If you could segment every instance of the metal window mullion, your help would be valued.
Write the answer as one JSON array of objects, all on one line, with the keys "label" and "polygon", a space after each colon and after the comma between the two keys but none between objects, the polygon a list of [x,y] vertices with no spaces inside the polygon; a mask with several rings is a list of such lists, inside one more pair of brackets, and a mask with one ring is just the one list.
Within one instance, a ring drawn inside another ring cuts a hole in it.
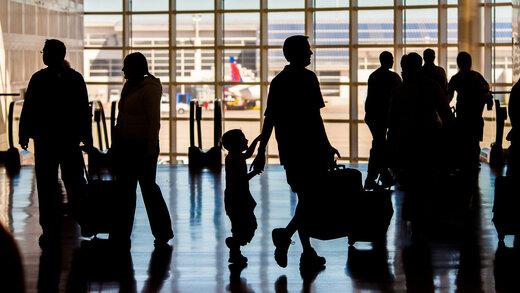
[{"label": "metal window mullion", "polygon": [[309,37],[309,43],[313,46],[315,42],[314,41],[314,23],[313,12],[314,0],[305,0],[305,14],[304,18],[305,24],[305,35]]},{"label": "metal window mullion", "polygon": [[[358,42],[358,13],[357,9],[351,9],[349,13],[349,42],[350,46],[349,53],[349,81],[351,84],[349,87],[349,141],[349,156],[351,162],[358,162],[359,145],[358,136],[358,123],[354,123],[358,118],[358,50],[357,46]],[[350,0],[350,7],[357,7],[357,0]]]},{"label": "metal window mullion", "polygon": [[483,34],[483,41],[484,45],[483,52],[482,68],[481,68],[484,78],[492,83],[494,81],[493,70],[492,72],[494,58],[493,53],[493,47],[489,45],[493,43],[493,28],[494,24],[493,19],[493,8],[490,4],[492,0],[486,0],[484,7],[484,15],[483,19],[484,23],[482,27],[484,31]]},{"label": "metal window mullion", "polygon": [[402,71],[399,60],[401,60],[403,53],[403,48],[404,22],[402,0],[394,0],[394,49],[393,47],[394,53],[394,61],[394,67],[397,73]]},{"label": "metal window mullion", "polygon": [[[260,109],[260,132],[263,126],[264,118],[263,114],[265,110],[267,104],[268,88],[268,46],[268,14],[267,10],[268,6],[268,0],[260,0],[260,62],[260,102],[261,102]],[[267,154],[269,154],[269,150],[268,145],[266,149]],[[269,162],[269,158],[267,155],[267,162]]]},{"label": "metal window mullion", "polygon": [[438,54],[437,59],[438,65],[444,68],[447,68],[447,42],[448,22],[447,13],[448,15],[448,10],[446,5],[448,0],[439,0],[438,13]]},{"label": "metal window mullion", "polygon": [[129,49],[128,49],[130,41],[131,27],[131,15],[128,13],[130,9],[130,0],[123,0],[122,13],[123,22],[122,29],[123,30],[122,41],[123,48],[122,53],[123,57],[127,55],[129,53]]},{"label": "metal window mullion", "polygon": [[[223,42],[225,32],[224,31],[223,11],[223,0],[214,0],[214,6],[215,10],[214,19],[214,45],[215,43],[214,52],[214,69],[215,67],[214,78],[215,102],[223,103],[223,87],[222,83],[224,79],[223,77],[224,73],[222,62],[223,58],[223,50],[222,48],[224,41]],[[223,119],[223,130],[225,130],[225,124],[224,120],[225,116],[225,111],[222,111]]]},{"label": "metal window mullion", "polygon": [[[176,42],[176,14],[172,13],[176,8],[176,0],[170,0],[169,3],[169,82],[168,86],[169,98],[169,113],[170,117],[176,118],[177,116],[176,106],[177,102],[176,96],[177,92],[176,79],[176,52],[173,48]],[[177,158],[176,153],[178,152],[177,147],[177,119],[170,119],[169,124],[169,153],[170,163],[176,162]]]}]

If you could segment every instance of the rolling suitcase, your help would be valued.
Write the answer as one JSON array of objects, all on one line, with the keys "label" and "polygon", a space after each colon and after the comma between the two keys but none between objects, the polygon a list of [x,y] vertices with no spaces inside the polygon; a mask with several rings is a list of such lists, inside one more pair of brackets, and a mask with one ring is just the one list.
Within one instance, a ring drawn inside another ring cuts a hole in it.
[{"label": "rolling suitcase", "polygon": [[357,196],[352,199],[350,207],[348,220],[350,224],[348,236],[349,245],[353,245],[358,241],[365,241],[372,242],[376,244],[384,244],[386,240],[386,236],[388,228],[394,212],[392,205],[391,197],[392,191],[385,189],[379,190],[361,191]]},{"label": "rolling suitcase", "polygon": [[82,222],[80,223],[83,236],[90,237],[100,233],[110,233],[113,223],[118,217],[117,199],[118,189],[116,178],[109,166],[110,159],[109,154],[96,149],[89,151],[88,157],[89,166],[85,168],[87,183],[87,190],[86,197],[83,201],[83,208],[84,210]]},{"label": "rolling suitcase", "polygon": [[8,174],[14,174],[18,173],[21,167],[20,154],[18,149],[14,146],[13,133],[13,123],[14,107],[17,101],[12,101],[9,106],[8,119],[8,144],[9,148],[5,151],[0,151],[0,161],[6,168]]},{"label": "rolling suitcase", "polygon": [[359,241],[367,241],[379,244],[386,241],[386,234],[394,211],[391,200],[391,190],[384,190],[364,191],[362,185],[362,176],[360,171],[342,166],[336,166],[328,175],[324,183],[323,193],[310,199],[306,199],[304,204],[305,224],[310,236],[322,240],[327,240],[344,237],[348,237],[349,246]]},{"label": "rolling suitcase", "polygon": [[323,186],[323,191],[303,201],[304,224],[310,236],[317,239],[324,240],[334,239],[348,236],[350,226],[349,215],[352,201],[362,190],[362,177],[361,172],[355,169],[347,168],[342,165],[338,165],[329,171],[327,178],[322,182],[316,183]]},{"label": "rolling suitcase", "polygon": [[506,235],[520,235],[520,213],[518,213],[518,208],[520,205],[520,186],[515,182],[515,178],[511,176],[497,176],[495,182],[495,194],[493,210],[493,222],[497,231],[499,240],[503,241]]}]

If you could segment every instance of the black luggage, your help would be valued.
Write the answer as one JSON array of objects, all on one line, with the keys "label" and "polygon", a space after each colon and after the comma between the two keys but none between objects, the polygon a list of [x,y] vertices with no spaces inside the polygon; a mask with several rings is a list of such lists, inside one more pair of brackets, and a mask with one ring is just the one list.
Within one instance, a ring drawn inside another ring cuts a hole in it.
[{"label": "black luggage", "polygon": [[20,101],[14,101],[9,104],[8,121],[8,142],[9,148],[5,151],[0,151],[0,162],[5,166],[8,173],[10,174],[14,174],[18,173],[21,167],[20,157],[19,150],[14,146],[13,133],[13,122],[14,108],[15,104]]},{"label": "black luggage", "polygon": [[350,206],[348,219],[350,223],[348,238],[349,245],[353,245],[358,241],[368,241],[377,244],[385,244],[387,231],[394,211],[392,205],[391,198],[392,190],[373,190],[360,192],[352,201]]},{"label": "black luggage", "polygon": [[350,246],[359,241],[367,241],[379,243],[386,240],[386,234],[393,212],[390,190],[365,191],[362,187],[362,176],[360,171],[342,166],[338,166],[329,172],[322,194],[306,199],[304,203],[305,225],[311,237],[323,240],[333,239],[343,237],[348,237]]},{"label": "black luggage", "polygon": [[82,236],[94,236],[99,233],[110,233],[113,223],[118,218],[117,207],[117,198],[118,190],[116,178],[110,166],[110,154],[106,152],[102,152],[96,149],[88,151],[88,158],[89,166],[85,169],[87,181],[87,190],[86,197],[83,201],[83,218],[80,224],[82,229]]},{"label": "black luggage", "polygon": [[[202,145],[202,130],[201,126],[202,116],[202,107],[195,101],[190,101],[190,114],[189,118],[190,132],[190,144],[188,152],[189,167],[190,171],[201,171],[204,167],[217,172],[221,170],[222,162],[222,148],[220,142],[222,134],[222,118],[220,102],[215,100],[214,107],[214,146],[207,150],[203,150]],[[195,122],[196,124],[198,146],[195,144]]]},{"label": "black luggage", "polygon": [[[104,112],[103,104],[97,100],[89,103],[93,110],[93,116],[97,131],[98,144],[100,149],[94,147],[82,149],[88,156],[88,167],[84,165],[87,182],[87,191],[85,196],[82,200],[81,220],[78,221],[81,227],[81,232],[83,236],[90,237],[100,233],[110,233],[112,225],[118,216],[117,199],[118,189],[116,179],[113,169],[113,162],[106,122],[106,118]],[[115,112],[116,103],[112,102],[111,133],[114,134]]]},{"label": "black luggage", "polygon": [[304,217],[304,224],[310,236],[317,239],[323,240],[327,240],[344,237],[348,236],[350,225],[349,214],[352,207],[352,200],[357,197],[362,190],[362,176],[360,171],[340,165],[330,170],[325,182],[316,183],[323,186],[323,192],[306,199],[302,202]]},{"label": "black luggage", "polygon": [[520,185],[516,182],[514,177],[510,176],[497,176],[495,182],[495,194],[493,210],[493,221],[498,234],[499,241],[503,241],[506,235],[520,235],[520,213],[517,211],[520,206]]}]

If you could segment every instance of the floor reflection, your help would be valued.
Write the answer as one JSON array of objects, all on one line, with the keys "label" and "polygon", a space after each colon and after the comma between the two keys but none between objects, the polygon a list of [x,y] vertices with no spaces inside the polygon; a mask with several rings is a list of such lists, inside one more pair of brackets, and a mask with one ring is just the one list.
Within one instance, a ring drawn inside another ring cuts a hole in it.
[{"label": "floor reflection", "polygon": [[[119,289],[119,292],[135,292],[137,291],[134,273],[134,266],[131,253],[128,251],[121,250],[114,247],[107,240],[99,239],[88,241],[82,241],[80,247],[76,250],[71,264],[67,287],[68,292],[88,292],[98,290],[108,290]],[[149,279],[154,277],[149,272]],[[158,291],[149,291],[153,293]]]},{"label": "floor reflection", "polygon": [[[248,267],[234,267],[227,264],[228,252],[223,240],[230,234],[230,224],[224,213],[223,201],[224,175],[206,172],[191,174],[185,166],[159,166],[157,177],[172,215],[175,237],[170,248],[155,248],[142,199],[138,199],[131,251],[125,253],[111,246],[104,239],[107,235],[100,235],[101,239],[79,241],[77,226],[65,216],[63,240],[58,246],[39,249],[37,240],[41,232],[38,223],[38,212],[32,168],[23,167],[18,177],[10,178],[0,168],[0,221],[7,222],[22,251],[28,292],[274,292],[434,292],[438,291],[491,292],[519,292],[520,260],[519,252],[506,243],[497,247],[497,236],[491,222],[494,184],[494,175],[486,166],[482,167],[479,186],[471,188],[459,188],[455,185],[443,190],[422,192],[410,202],[406,192],[394,192],[393,199],[395,213],[388,231],[386,248],[375,249],[366,243],[356,243],[356,247],[348,247],[346,239],[327,241],[312,240],[317,252],[327,258],[327,265],[324,271],[301,272],[298,265],[301,249],[296,235],[289,251],[289,266],[284,269],[278,267],[273,259],[272,228],[285,226],[294,211],[296,196],[289,190],[283,169],[277,166],[270,166],[262,176],[250,180],[251,192],[259,204],[255,210],[259,225],[253,241],[242,250],[249,259]],[[421,225],[410,225],[410,213],[406,210],[409,205],[415,206],[413,215],[420,215]]]}]

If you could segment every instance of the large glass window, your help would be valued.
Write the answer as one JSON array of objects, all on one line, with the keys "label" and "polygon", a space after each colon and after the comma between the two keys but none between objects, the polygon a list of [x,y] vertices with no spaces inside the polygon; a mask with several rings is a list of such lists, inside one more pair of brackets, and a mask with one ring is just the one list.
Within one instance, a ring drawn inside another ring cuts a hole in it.
[{"label": "large glass window", "polygon": [[[109,109],[109,102],[118,100],[124,80],[121,72],[123,55],[139,50],[148,58],[150,72],[161,79],[163,85],[161,143],[161,152],[166,162],[186,161],[189,141],[188,113],[189,101],[198,101],[203,108],[203,147],[213,145],[213,110],[217,102],[224,106],[224,129],[241,128],[250,139],[259,133],[270,81],[287,65],[282,49],[283,42],[289,36],[299,34],[308,35],[314,54],[309,68],[317,74],[326,105],[322,113],[331,142],[340,150],[344,158],[355,160],[367,160],[372,136],[363,121],[368,77],[379,65],[379,54],[385,50],[393,53],[395,58],[394,70],[400,74],[399,60],[403,54],[414,52],[421,54],[427,48],[433,48],[437,55],[437,63],[445,68],[449,79],[457,72],[456,59],[458,51],[458,6],[456,0],[356,0],[220,0],[176,0],[172,8],[169,0],[84,0],[84,73],[89,89],[90,98],[104,101]],[[508,1],[482,1],[482,49],[485,66],[484,75],[495,89],[507,89],[512,84],[512,7]],[[272,139],[268,147],[270,161],[277,162],[277,143]],[[35,29],[39,32],[48,25],[37,24]],[[26,29],[34,30],[31,23],[25,23]],[[13,30],[23,24],[13,23]],[[349,7],[350,3],[357,3],[355,7]],[[61,21],[51,17],[49,21]]]}]

